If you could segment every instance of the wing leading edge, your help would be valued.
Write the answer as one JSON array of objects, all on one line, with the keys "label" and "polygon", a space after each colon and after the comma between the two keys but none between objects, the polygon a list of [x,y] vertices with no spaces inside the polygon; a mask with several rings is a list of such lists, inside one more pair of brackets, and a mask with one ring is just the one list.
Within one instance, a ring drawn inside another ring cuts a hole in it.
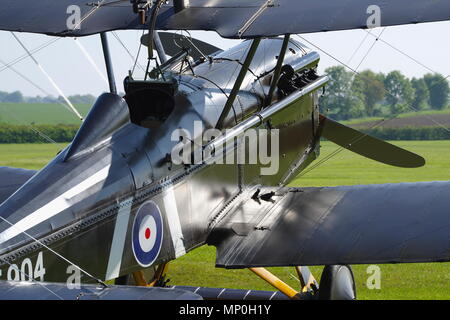
[{"label": "wing leading edge", "polygon": [[208,243],[217,247],[217,258],[216,263],[218,267],[233,268],[310,265],[434,262],[450,261],[450,181],[444,182],[412,183],[300,189],[296,188],[275,190],[263,187],[259,194],[266,194],[275,191],[272,202],[251,199],[251,195],[233,208],[213,230]]}]

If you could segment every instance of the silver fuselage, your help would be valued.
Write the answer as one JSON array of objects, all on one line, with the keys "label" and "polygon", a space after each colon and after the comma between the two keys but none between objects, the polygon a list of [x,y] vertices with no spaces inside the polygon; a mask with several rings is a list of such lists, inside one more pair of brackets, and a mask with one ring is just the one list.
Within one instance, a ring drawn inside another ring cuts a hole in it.
[{"label": "silver fuselage", "polygon": [[[174,110],[161,126],[150,129],[131,122],[128,110],[118,100],[112,117],[107,107],[90,118],[83,125],[90,130],[81,128],[76,143],[85,147],[69,156],[70,145],[8,199],[0,205],[0,214],[6,221],[0,221],[0,279],[26,280],[28,275],[37,280],[67,282],[75,273],[71,265],[76,265],[99,279],[108,280],[147,267],[138,262],[133,247],[133,225],[136,213],[143,204],[151,200],[160,209],[163,219],[162,246],[151,266],[170,261],[206,243],[211,228],[226,215],[228,208],[247,191],[258,186],[285,186],[317,156],[318,91],[309,93],[274,115],[255,129],[279,129],[279,168],[274,175],[260,175],[261,164],[210,164],[176,165],[164,160],[178,142],[172,139],[173,131],[180,127],[193,133],[195,120],[206,128],[214,127],[223,109],[246,55],[250,41],[246,41],[215,56],[212,62],[208,61],[195,66],[192,73],[188,71],[173,76],[178,83]],[[260,45],[233,107],[225,122],[225,128],[234,127],[260,109],[268,91],[283,39],[264,39]],[[297,70],[316,67],[319,59],[318,54],[291,40],[285,61]],[[256,145],[246,145],[247,152],[257,152]],[[81,271],[81,281],[92,281]],[[42,263],[44,274],[35,268]],[[148,101],[148,108],[152,107],[152,101]]]}]

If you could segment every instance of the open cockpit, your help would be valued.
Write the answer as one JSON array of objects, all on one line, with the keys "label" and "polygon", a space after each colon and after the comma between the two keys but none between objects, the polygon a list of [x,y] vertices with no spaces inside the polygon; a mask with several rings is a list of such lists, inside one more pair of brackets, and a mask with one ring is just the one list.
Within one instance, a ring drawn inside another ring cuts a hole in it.
[{"label": "open cockpit", "polygon": [[125,94],[124,98],[128,105],[130,113],[130,118],[131,122],[137,125],[148,128],[158,128],[161,124],[165,122],[173,110],[175,105],[174,98],[178,85],[175,80],[169,81],[153,81],[133,80],[128,76],[124,81]]}]

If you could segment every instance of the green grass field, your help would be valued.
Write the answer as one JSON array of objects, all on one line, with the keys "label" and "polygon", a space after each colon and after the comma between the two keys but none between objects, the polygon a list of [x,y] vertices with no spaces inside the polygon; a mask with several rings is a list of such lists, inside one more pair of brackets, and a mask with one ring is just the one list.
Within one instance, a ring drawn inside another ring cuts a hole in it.
[{"label": "green grass field", "polygon": [[[32,123],[37,124],[80,124],[80,121],[75,114],[66,107],[60,104],[50,104],[38,103],[34,104],[28,103],[0,103],[0,123],[17,124],[23,125]],[[86,104],[77,104],[74,105],[81,115],[86,116],[91,106]]]},{"label": "green grass field", "polygon": [[[346,151],[341,152],[333,158],[314,170],[295,180],[292,186],[327,186],[398,182],[408,182],[438,180],[450,180],[450,141],[411,141],[394,143],[422,155],[428,160],[426,166],[419,169],[399,169],[376,163]],[[421,264],[381,265],[381,290],[370,290],[365,286],[368,277],[366,265],[353,266],[357,283],[358,299],[450,299],[450,263],[440,263],[438,264]],[[271,290],[270,286],[247,270],[226,270],[214,268],[215,251],[214,247],[202,247],[171,263],[169,271],[170,284]],[[39,169],[61,149],[64,145],[38,144],[30,145],[0,145],[0,165]],[[295,271],[291,268],[271,268],[271,270],[296,289],[299,283],[294,279]],[[335,145],[325,142],[322,147],[321,158],[336,149]],[[312,268],[316,279],[320,277],[321,267]]]}]

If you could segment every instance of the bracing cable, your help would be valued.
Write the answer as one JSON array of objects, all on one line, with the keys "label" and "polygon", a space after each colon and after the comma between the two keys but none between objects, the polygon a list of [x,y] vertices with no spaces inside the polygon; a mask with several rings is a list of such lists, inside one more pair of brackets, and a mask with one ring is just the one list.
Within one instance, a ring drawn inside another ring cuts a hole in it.
[{"label": "bracing cable", "polygon": [[18,37],[15,33],[11,32],[13,36],[29,56],[33,61],[39,69],[49,81],[59,94],[61,96],[62,96],[65,101],[70,108],[80,120],[83,120],[83,117],[81,115],[62,91],[56,83],[52,78],[39,63],[32,54]]}]

